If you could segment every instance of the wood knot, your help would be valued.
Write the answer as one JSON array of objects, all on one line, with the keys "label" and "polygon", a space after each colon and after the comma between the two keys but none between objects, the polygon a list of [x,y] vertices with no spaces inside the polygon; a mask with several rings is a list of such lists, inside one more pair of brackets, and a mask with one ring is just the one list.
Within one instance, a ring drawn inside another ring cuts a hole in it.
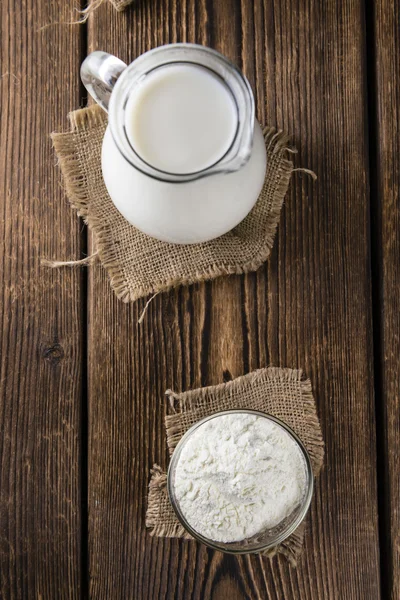
[{"label": "wood knot", "polygon": [[42,357],[53,365],[57,365],[64,357],[64,351],[61,345],[56,343],[50,346],[46,347],[42,352]]}]

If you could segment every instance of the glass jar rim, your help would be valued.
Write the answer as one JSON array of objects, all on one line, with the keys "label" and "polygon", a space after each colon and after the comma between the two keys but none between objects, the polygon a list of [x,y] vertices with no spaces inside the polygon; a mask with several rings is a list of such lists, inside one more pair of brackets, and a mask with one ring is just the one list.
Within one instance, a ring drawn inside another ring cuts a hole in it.
[{"label": "glass jar rim", "polygon": [[[214,413],[203,418],[190,427],[178,442],[171,457],[167,475],[167,489],[170,502],[176,516],[183,527],[193,538],[211,548],[226,553],[235,555],[257,553],[265,551],[280,544],[293,533],[305,518],[311,503],[314,487],[314,478],[310,456],[302,441],[288,425],[277,417],[261,411],[250,409],[232,409]],[[233,414],[248,414],[268,419],[282,428],[294,441],[298,446],[305,462],[305,467],[307,478],[307,485],[300,509],[296,517],[289,526],[273,539],[267,543],[261,543],[253,547],[237,547],[241,542],[222,543],[207,538],[193,529],[183,515],[175,498],[173,487],[173,473],[185,443],[192,434],[203,424],[217,417]]]},{"label": "glass jar rim", "polygon": [[[141,55],[126,68],[119,77],[112,91],[109,108],[109,122],[111,133],[118,149],[124,157],[131,165],[152,178],[173,183],[180,183],[190,181],[221,172],[227,173],[236,171],[246,164],[251,155],[253,139],[254,115],[255,111],[253,94],[249,82],[237,67],[225,57],[211,48],[195,44],[178,43],[161,46],[153,49]],[[237,128],[230,147],[224,155],[214,164],[197,172],[181,174],[165,172],[144,161],[136,152],[132,145],[126,132],[125,121],[125,111],[132,88],[149,73],[160,67],[175,63],[190,63],[207,68],[220,78],[229,89],[235,102],[237,110]]]}]

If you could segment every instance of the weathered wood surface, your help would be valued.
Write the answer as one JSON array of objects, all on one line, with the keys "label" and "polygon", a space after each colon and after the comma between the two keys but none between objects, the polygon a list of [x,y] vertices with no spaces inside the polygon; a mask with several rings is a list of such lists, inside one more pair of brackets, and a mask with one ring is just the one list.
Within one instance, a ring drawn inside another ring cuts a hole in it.
[{"label": "weathered wood surface", "polygon": [[399,165],[400,147],[400,89],[399,66],[400,44],[400,7],[398,2],[383,0],[375,5],[371,30],[374,34],[374,49],[375,71],[371,74],[373,93],[376,102],[373,106],[375,112],[370,116],[377,120],[372,124],[375,134],[371,142],[371,158],[377,169],[372,174],[373,188],[373,213],[372,232],[375,243],[373,250],[373,265],[376,276],[374,297],[377,316],[376,323],[376,352],[378,380],[377,397],[382,454],[378,466],[378,474],[380,479],[381,499],[382,572],[383,590],[394,600],[400,597],[400,471],[398,455],[400,424],[400,395],[399,372],[400,342],[400,169]]},{"label": "weathered wood surface", "polygon": [[[87,26],[50,25],[75,18],[72,3],[38,0],[1,2],[0,111],[0,598],[212,599],[352,599],[400,597],[398,434],[399,430],[399,184],[399,4],[388,0],[364,3],[360,0],[271,0],[139,0],[121,15],[107,1],[90,16]],[[127,61],[156,45],[178,41],[205,43],[223,52],[243,68],[255,91],[258,119],[289,131],[299,151],[295,161],[318,172],[317,184],[301,173],[293,178],[270,262],[256,273],[176,290],[155,298],[141,327],[136,323],[145,301],[127,307],[115,299],[100,265],[83,271],[41,269],[40,258],[79,259],[86,246],[84,228],[67,205],[48,132],[66,127],[66,114],[82,102],[78,70],[87,50],[104,49]],[[219,382],[268,364],[303,368],[312,380],[326,442],[326,462],[313,500],[304,554],[296,571],[283,560],[222,556],[194,543],[148,538],[144,525],[149,467],[156,461],[166,466],[163,393],[169,386],[178,390]],[[374,385],[377,392],[375,422]]]},{"label": "weathered wood surface", "polygon": [[80,88],[77,76],[82,53],[81,32],[78,27],[54,26],[38,31],[43,26],[72,16],[62,3],[37,0],[18,2],[3,0],[0,5],[1,23],[0,92],[0,357],[0,596],[4,599],[55,599],[80,597],[81,579],[81,559],[80,424],[82,386],[83,302],[81,272],[69,270],[61,272],[43,269],[40,265],[41,258],[75,259],[81,256],[81,226],[67,204],[49,135],[52,130],[65,126],[65,114],[80,102]]},{"label": "weathered wood surface", "polygon": [[[223,279],[156,297],[142,326],[136,324],[144,302],[128,307],[114,299],[101,266],[89,270],[88,389],[89,414],[88,547],[89,588],[92,598],[347,598],[380,598],[371,287],[369,233],[369,202],[366,42],[363,3],[357,0],[333,1],[246,1],[142,0],[124,14],[118,16],[106,3],[89,18],[88,50],[104,49],[128,62],[142,52],[165,42],[186,41],[208,44],[226,54],[244,70],[256,92],[258,118],[290,132],[299,151],[296,161],[319,173],[316,186],[304,175],[295,176],[284,210],[271,262],[256,274]],[[193,543],[148,538],[144,526],[148,474],[154,460],[166,466],[163,391],[169,387],[180,389],[219,382],[267,364],[303,367],[313,382],[326,442],[326,465],[317,485],[311,512],[304,556],[297,570],[290,569],[283,559],[272,561],[257,557],[235,558],[215,553]]]}]

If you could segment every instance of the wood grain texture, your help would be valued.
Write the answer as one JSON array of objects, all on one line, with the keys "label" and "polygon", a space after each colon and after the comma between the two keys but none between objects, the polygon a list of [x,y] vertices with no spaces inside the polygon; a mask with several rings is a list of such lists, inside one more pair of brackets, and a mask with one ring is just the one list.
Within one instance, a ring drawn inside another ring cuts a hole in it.
[{"label": "wood grain texture", "polygon": [[379,344],[377,349],[380,377],[380,393],[377,401],[382,420],[382,447],[383,451],[381,479],[384,496],[383,500],[382,529],[384,540],[382,551],[383,572],[387,594],[394,600],[400,597],[400,469],[397,450],[400,427],[400,398],[399,375],[400,340],[400,305],[399,294],[400,272],[400,173],[399,165],[400,147],[400,83],[399,66],[400,44],[400,7],[398,2],[383,0],[374,4],[375,59],[376,127],[376,147],[372,147],[372,156],[376,163],[376,171],[374,195],[374,214],[377,218],[372,227],[376,251],[374,259],[378,265],[379,291],[376,295]]},{"label": "wood grain texture", "polygon": [[78,598],[81,578],[80,536],[79,443],[81,388],[82,328],[80,274],[73,271],[58,272],[40,268],[41,257],[63,259],[80,257],[80,225],[70,209],[62,190],[49,135],[54,128],[65,127],[65,114],[80,102],[77,76],[81,50],[79,29],[68,26],[54,26],[38,31],[41,26],[72,17],[63,4],[42,0],[11,1],[3,0],[0,5],[1,21],[0,91],[1,105],[0,148],[0,421],[0,596],[4,599],[30,598],[45,599]]},{"label": "wood grain texture", "polygon": [[[315,0],[278,1],[138,0],[133,8],[117,17],[106,3],[89,18],[89,50],[101,49],[117,54],[124,62],[161,43],[187,41],[208,44],[224,53],[244,69],[256,93],[258,119],[291,132],[299,152],[297,163],[315,169],[319,178],[315,187],[306,176],[294,177],[270,263],[256,273],[241,277],[235,276],[157,296],[141,326],[136,323],[145,301],[127,307],[117,301],[110,290],[106,275],[99,265],[89,272],[89,583],[92,598],[172,598],[365,599],[380,598],[378,547],[375,434],[369,248],[369,215],[364,14],[361,0],[319,2]],[[163,393],[167,388],[183,389],[220,382],[266,364],[304,368],[313,382],[326,442],[326,466],[318,481],[306,541],[306,550],[297,570],[290,569],[283,559],[223,556],[194,543],[149,538],[144,527],[149,468],[156,461],[166,466],[167,458],[163,420],[165,409]]]}]

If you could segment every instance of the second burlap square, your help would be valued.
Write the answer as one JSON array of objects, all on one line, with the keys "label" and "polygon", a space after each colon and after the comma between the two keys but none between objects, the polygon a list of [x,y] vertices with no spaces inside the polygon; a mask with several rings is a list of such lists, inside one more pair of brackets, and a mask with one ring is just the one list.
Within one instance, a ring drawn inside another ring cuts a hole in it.
[{"label": "second burlap square", "polygon": [[[318,475],[322,465],[324,452],[324,445],[310,381],[303,377],[302,371],[285,368],[276,368],[270,367],[258,370],[225,383],[181,393],[166,392],[169,402],[169,410],[166,419],[167,444],[171,454],[181,438],[190,427],[203,418],[217,412],[233,409],[253,409],[273,415],[288,425],[301,439],[309,454],[314,475]],[[153,466],[149,487],[148,508],[146,518],[146,524],[152,536],[192,539],[178,520],[169,501],[167,489],[167,473],[157,465]],[[295,566],[302,549],[305,527],[304,520],[293,534],[278,546],[264,553],[270,557],[278,553],[283,555]]]}]

